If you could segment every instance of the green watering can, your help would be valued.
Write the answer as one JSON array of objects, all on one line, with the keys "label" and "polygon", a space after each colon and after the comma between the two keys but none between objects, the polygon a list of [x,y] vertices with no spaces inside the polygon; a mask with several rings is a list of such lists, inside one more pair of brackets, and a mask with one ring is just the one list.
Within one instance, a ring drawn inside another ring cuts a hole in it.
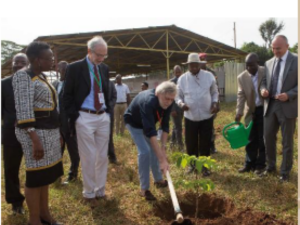
[{"label": "green watering can", "polygon": [[223,128],[223,135],[226,140],[230,143],[232,149],[237,149],[241,147],[246,146],[248,143],[249,134],[250,134],[253,124],[252,120],[246,129],[242,123],[240,123],[234,122],[227,125]]}]

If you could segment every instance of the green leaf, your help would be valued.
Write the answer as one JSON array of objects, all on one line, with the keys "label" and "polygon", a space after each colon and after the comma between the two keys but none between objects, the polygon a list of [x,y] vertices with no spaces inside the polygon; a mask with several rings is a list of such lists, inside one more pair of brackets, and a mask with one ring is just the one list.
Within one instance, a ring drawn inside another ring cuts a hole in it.
[{"label": "green leaf", "polygon": [[181,162],[182,169],[183,168],[185,168],[187,164],[187,159],[185,158],[183,158]]},{"label": "green leaf", "polygon": [[203,164],[202,162],[197,160],[196,163],[196,168],[199,173],[201,173],[202,172]]},{"label": "green leaf", "polygon": [[181,165],[182,159],[183,159],[181,155],[177,160],[177,164],[176,162],[177,167],[180,167]]}]

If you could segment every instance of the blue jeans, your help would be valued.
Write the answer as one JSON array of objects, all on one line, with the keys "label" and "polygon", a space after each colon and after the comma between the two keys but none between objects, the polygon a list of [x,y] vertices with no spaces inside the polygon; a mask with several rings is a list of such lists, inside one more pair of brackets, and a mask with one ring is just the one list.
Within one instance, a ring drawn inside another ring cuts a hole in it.
[{"label": "blue jeans", "polygon": [[126,123],[126,127],[129,131],[134,142],[137,146],[138,152],[138,167],[139,171],[140,185],[142,190],[149,190],[150,182],[150,167],[151,167],[152,172],[155,182],[160,181],[163,179],[162,174],[160,170],[159,163],[156,155],[150,143],[150,139],[146,137],[143,133],[143,129],[138,129],[133,127]]}]

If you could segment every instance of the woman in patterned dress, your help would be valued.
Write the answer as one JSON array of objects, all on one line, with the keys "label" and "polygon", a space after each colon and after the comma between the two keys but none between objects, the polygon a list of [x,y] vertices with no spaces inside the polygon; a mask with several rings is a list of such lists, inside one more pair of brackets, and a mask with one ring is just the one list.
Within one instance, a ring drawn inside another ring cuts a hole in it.
[{"label": "woman in patterned dress", "polygon": [[16,131],[17,140],[21,143],[25,158],[26,166],[26,177],[25,194],[26,200],[29,210],[29,225],[41,225],[46,224],[59,225],[50,214],[48,200],[49,185],[57,180],[63,173],[59,128],[58,124],[57,103],[57,96],[54,88],[47,80],[45,76],[42,72],[51,70],[53,63],[53,54],[48,44],[36,41],[29,44],[26,51],[26,54],[30,62],[29,68],[18,71],[13,78],[13,84],[16,112],[17,116]]}]

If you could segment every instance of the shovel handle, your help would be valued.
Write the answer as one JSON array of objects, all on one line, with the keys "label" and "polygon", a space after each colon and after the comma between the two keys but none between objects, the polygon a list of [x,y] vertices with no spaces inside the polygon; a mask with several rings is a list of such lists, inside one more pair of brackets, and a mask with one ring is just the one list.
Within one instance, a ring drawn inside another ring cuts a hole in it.
[{"label": "shovel handle", "polygon": [[172,202],[176,216],[176,220],[178,223],[182,223],[183,221],[183,217],[182,212],[180,208],[176,194],[174,188],[172,180],[170,176],[169,171],[167,171],[166,174],[167,179],[171,197],[172,201]]}]

